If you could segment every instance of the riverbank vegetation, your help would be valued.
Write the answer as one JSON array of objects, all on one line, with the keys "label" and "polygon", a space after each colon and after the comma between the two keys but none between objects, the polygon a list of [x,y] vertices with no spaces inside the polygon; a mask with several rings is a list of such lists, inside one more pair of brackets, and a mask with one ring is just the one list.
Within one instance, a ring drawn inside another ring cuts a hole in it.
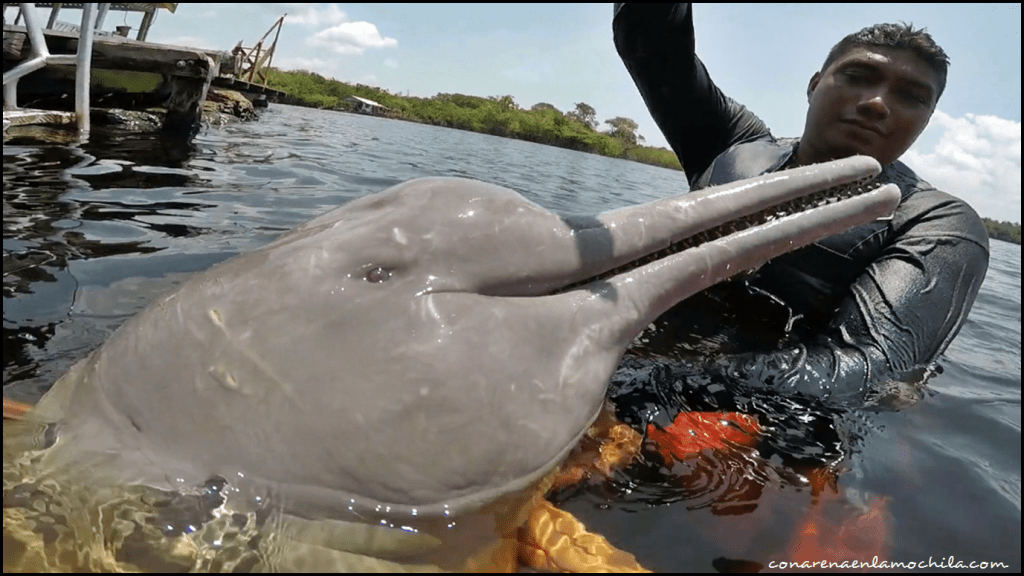
[{"label": "riverbank vegetation", "polygon": [[384,89],[358,84],[352,85],[324,77],[312,72],[270,70],[267,85],[289,93],[292,104],[332,110],[350,110],[352,105],[346,98],[353,96],[375,101],[387,109],[385,115],[392,118],[495,135],[635,161],[678,170],[683,170],[674,153],[668,149],[642,146],[643,137],[638,134],[636,121],[619,116],[605,121],[612,129],[599,132],[596,111],[585,103],[577,103],[575,109],[563,113],[549,103],[537,103],[526,109],[520,107],[511,96],[482,97],[459,94],[438,94],[429,98],[423,98],[393,94]]},{"label": "riverbank vegetation", "polygon": [[1019,245],[1021,245],[1021,227],[1020,223],[1000,222],[984,218],[982,218],[990,238],[1001,240]]}]

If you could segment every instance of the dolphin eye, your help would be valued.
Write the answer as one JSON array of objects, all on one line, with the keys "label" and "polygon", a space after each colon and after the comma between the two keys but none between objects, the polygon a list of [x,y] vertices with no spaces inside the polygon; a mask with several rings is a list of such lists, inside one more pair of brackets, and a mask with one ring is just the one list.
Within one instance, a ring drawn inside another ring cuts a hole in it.
[{"label": "dolphin eye", "polygon": [[365,278],[368,282],[375,283],[380,283],[388,280],[391,276],[390,270],[382,267],[375,267],[366,272]]}]

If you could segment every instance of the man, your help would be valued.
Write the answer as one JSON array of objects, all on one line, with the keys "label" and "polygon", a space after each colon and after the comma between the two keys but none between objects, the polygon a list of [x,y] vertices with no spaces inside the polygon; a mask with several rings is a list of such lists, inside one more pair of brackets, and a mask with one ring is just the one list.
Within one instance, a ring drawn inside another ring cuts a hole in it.
[{"label": "man", "polygon": [[745,280],[712,288],[701,299],[684,302],[660,321],[660,339],[681,338],[693,331],[704,334],[775,308],[787,309],[781,339],[759,339],[733,332],[729,353],[711,362],[710,371],[731,382],[845,401],[863,402],[885,382],[919,380],[961,328],[988,268],[988,238],[981,220],[967,204],[930,186],[898,160],[925,128],[945,85],[948,58],[927,33],[905,25],[881,24],[847,36],[832,49],[820,71],[811,77],[807,90],[809,109],[801,139],[776,139],[758,117],[720,92],[695,54],[692,14],[688,4],[616,5],[613,26],[616,47],[653,116],[684,167],[693,190],[783,169],[860,154],[872,156],[884,166],[879,179],[899,185],[903,198],[892,219],[864,225],[776,259]]}]

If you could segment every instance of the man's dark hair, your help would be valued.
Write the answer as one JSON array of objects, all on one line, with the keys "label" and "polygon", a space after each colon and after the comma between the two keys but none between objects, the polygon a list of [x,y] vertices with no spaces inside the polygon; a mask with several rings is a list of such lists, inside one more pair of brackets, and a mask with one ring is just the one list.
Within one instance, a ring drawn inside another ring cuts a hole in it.
[{"label": "man's dark hair", "polygon": [[885,47],[909,50],[921,59],[935,72],[938,82],[937,102],[945,88],[949,58],[942,48],[938,46],[924,28],[915,30],[911,24],[901,23],[876,24],[846,36],[831,49],[821,69],[822,74],[837,59],[856,46],[877,47]]}]

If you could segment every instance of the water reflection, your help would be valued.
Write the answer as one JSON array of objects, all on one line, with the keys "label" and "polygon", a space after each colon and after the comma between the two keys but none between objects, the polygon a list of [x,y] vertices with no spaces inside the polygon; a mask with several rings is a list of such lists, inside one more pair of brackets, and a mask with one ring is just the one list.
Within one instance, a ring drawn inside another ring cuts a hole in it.
[{"label": "water reflection", "polygon": [[[154,173],[134,169],[139,161],[176,171],[191,153],[191,148],[167,143],[152,136],[97,130],[88,144],[66,146],[40,142],[35,138],[13,137],[4,144],[3,220],[4,366],[4,385],[39,378],[37,354],[46,349],[59,324],[68,319],[79,284],[71,270],[73,263],[156,253],[163,248],[152,241],[155,236],[192,237],[202,234],[200,227],[180,222],[182,212],[200,213],[208,205],[197,202],[150,202],[146,204],[98,200],[90,197],[94,189],[144,189],[156,186],[188,186],[198,180],[190,172]],[[50,129],[50,136],[61,132]]]}]

